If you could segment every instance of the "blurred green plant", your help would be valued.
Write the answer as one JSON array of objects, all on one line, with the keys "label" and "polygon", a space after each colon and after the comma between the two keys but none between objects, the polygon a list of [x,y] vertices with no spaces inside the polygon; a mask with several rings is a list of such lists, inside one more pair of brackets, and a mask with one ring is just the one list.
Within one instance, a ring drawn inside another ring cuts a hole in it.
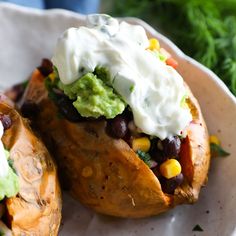
[{"label": "blurred green plant", "polygon": [[114,1],[110,13],[114,16],[134,16],[143,19],[157,28],[159,32],[163,33],[167,36],[187,54],[213,70],[227,85],[234,95],[236,95],[236,0],[208,0],[205,1],[201,0],[141,0],[137,1],[133,0],[120,0],[118,1]]}]

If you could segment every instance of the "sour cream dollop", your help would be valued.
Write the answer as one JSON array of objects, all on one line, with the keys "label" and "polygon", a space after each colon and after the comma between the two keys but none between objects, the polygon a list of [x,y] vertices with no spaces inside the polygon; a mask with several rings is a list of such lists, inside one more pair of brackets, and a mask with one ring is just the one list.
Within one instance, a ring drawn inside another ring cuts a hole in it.
[{"label": "sour cream dollop", "polygon": [[3,132],[4,134],[4,130],[1,120],[0,122],[0,177],[4,177],[7,176],[9,169],[8,161],[7,160],[4,147],[1,138],[2,140]]},{"label": "sour cream dollop", "polygon": [[147,49],[149,45],[149,41],[145,32],[144,28],[138,25],[131,25],[125,22],[120,23],[115,19],[106,15],[89,15],[87,18],[87,27],[83,26],[78,28],[70,28],[64,32],[58,41],[52,61],[58,70],[59,76],[62,83],[67,84],[71,84],[87,72],[93,72],[97,66],[107,68],[110,74],[110,82],[113,87],[122,97],[131,108],[134,116],[134,122],[139,129],[146,134],[156,136],[162,139],[175,135],[179,135],[184,128],[189,124],[192,119],[189,109],[181,106],[181,101],[187,93],[183,80],[176,70],[166,64],[162,61],[151,51]]}]

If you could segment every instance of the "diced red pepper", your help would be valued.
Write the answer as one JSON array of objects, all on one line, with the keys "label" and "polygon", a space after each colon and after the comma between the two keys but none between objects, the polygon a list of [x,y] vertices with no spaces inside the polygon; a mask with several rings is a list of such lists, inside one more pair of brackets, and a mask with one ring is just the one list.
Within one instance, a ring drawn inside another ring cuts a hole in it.
[{"label": "diced red pepper", "polygon": [[174,59],[171,57],[166,60],[166,64],[173,67],[175,70],[178,66],[178,62]]}]

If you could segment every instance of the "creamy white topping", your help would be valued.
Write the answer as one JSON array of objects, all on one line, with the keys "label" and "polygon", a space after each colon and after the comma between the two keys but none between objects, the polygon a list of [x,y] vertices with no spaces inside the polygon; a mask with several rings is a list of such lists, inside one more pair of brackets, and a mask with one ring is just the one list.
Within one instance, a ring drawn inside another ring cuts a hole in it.
[{"label": "creamy white topping", "polygon": [[70,84],[88,72],[93,72],[97,66],[105,67],[109,70],[111,83],[113,87],[122,97],[131,108],[133,112],[135,124],[146,134],[153,135],[163,139],[170,136],[177,135],[187,126],[192,119],[189,109],[181,107],[181,101],[186,94],[186,90],[181,76],[172,67],[168,66],[163,62],[151,51],[147,49],[149,45],[149,41],[143,27],[136,25],[131,25],[125,22],[119,23],[117,20],[106,15],[89,15],[87,27],[73,28],[67,29],[59,39],[52,60],[57,69],[62,83],[66,84]]},{"label": "creamy white topping", "polygon": [[5,150],[3,145],[2,140],[1,141],[4,131],[4,130],[1,120],[0,122],[0,177],[4,177],[8,174],[9,168],[8,162],[6,157]]}]

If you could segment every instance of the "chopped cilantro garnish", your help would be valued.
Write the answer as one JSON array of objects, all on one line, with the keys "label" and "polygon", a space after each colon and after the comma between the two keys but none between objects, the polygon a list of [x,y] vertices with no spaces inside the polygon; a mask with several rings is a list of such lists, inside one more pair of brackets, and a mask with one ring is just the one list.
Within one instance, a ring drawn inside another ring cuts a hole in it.
[{"label": "chopped cilantro garnish", "polygon": [[146,165],[147,164],[150,168],[151,162],[150,163],[151,160],[151,156],[147,153],[140,150],[139,151],[138,149],[137,154],[140,158],[140,159],[144,161]]},{"label": "chopped cilantro garnish", "polygon": [[132,93],[134,90],[135,86],[133,85],[131,85],[129,89],[130,92]]},{"label": "chopped cilantro garnish", "polygon": [[215,143],[210,143],[211,153],[212,157],[226,157],[230,155],[230,153],[229,153],[222,148],[221,146]]},{"label": "chopped cilantro garnish", "polygon": [[111,86],[110,79],[110,74],[108,69],[104,67],[101,67],[97,66],[94,71],[93,74],[97,76],[99,78],[105,83],[107,84],[105,85]]},{"label": "chopped cilantro garnish", "polygon": [[57,71],[55,70],[54,69],[55,77],[56,78],[52,79],[49,77],[48,76],[45,80],[45,86],[48,91],[48,94],[49,98],[53,100],[53,101],[57,100],[57,96],[53,90],[54,88],[58,89],[58,87],[59,79],[57,75]]}]

